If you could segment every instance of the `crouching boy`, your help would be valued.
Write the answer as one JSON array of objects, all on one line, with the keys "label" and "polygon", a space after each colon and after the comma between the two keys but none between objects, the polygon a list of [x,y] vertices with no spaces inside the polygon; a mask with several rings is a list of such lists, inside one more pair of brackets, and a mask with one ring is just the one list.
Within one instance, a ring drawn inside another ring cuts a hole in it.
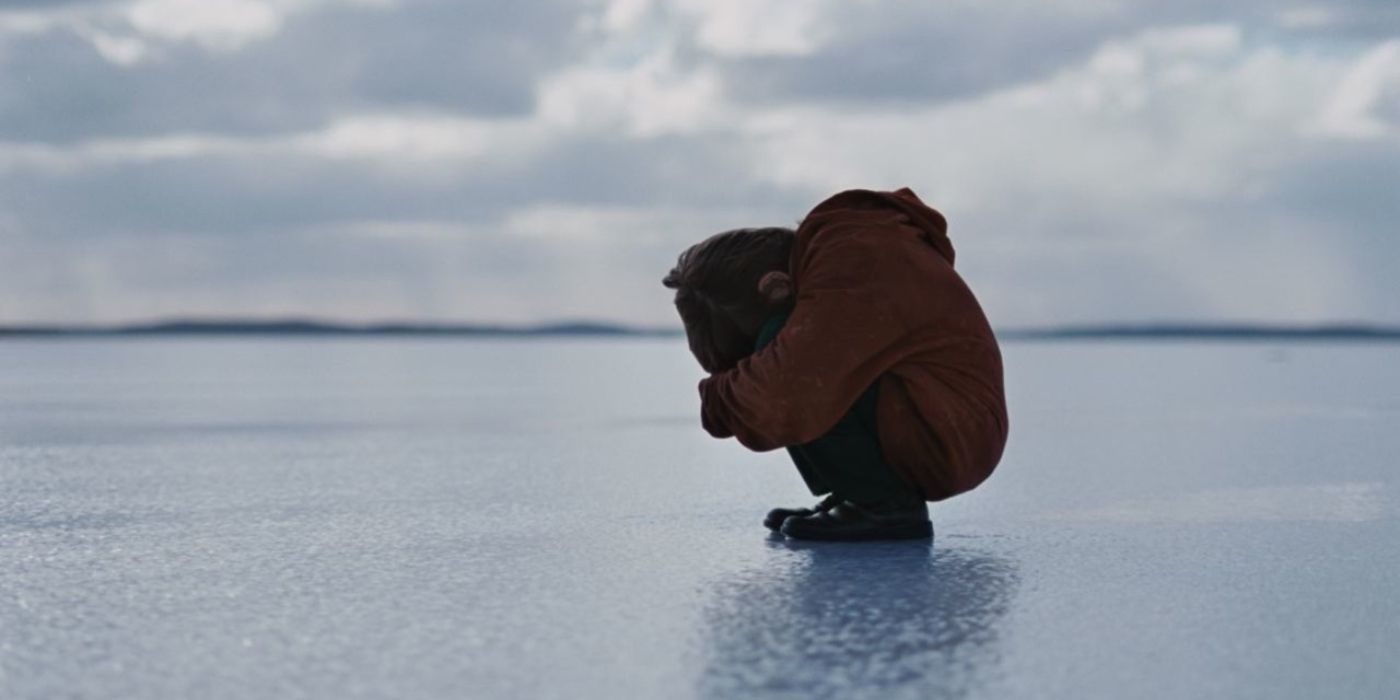
[{"label": "crouching boy", "polygon": [[771,510],[764,525],[791,538],[827,540],[912,539],[933,535],[926,505],[972,489],[989,477],[1002,455],[1008,430],[1001,357],[995,337],[977,300],[953,267],[954,255],[944,218],[905,188],[896,192],[854,190],[838,193],[812,209],[795,231],[781,228],[740,229],[717,234],[685,251],[662,283],[673,290],[692,353],[711,376],[700,382],[703,428],[717,438],[733,437],[753,451],[786,448],[812,494],[827,497],[813,507]]}]

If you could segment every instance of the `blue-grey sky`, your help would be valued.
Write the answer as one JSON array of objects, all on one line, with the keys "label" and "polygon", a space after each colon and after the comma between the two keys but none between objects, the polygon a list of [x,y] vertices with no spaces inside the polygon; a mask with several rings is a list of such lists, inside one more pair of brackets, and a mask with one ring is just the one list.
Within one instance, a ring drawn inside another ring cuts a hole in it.
[{"label": "blue-grey sky", "polygon": [[661,277],[684,246],[726,227],[793,224],[819,200],[840,189],[911,187],[948,217],[963,271],[998,326],[1133,320],[1400,321],[1400,6],[1391,0],[1286,1],[1013,0],[999,3],[850,0],[620,0],[501,2],[459,0],[13,0],[0,3],[0,322],[109,322],[179,316],[320,316],[346,320],[533,321],[577,317],[656,325],[675,323]]}]

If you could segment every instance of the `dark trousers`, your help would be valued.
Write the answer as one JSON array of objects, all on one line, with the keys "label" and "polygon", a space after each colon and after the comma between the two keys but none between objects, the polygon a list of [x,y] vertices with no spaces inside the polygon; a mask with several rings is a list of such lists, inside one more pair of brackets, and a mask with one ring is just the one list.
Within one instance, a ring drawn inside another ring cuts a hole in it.
[{"label": "dark trousers", "polygon": [[[884,459],[878,437],[876,409],[878,401],[878,378],[856,401],[852,407],[827,433],[807,443],[787,448],[803,480],[814,495],[833,493],[843,499],[862,504],[873,504],[909,498],[913,490]],[[784,315],[772,318],[763,326],[756,344],[756,350],[766,346],[778,333],[786,319]]]}]

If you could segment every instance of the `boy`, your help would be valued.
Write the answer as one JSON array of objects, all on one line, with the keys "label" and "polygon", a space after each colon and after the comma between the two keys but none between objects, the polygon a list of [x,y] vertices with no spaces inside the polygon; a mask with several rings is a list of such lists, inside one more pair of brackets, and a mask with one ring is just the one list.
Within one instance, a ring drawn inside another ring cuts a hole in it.
[{"label": "boy", "polygon": [[812,494],[828,496],[813,508],[773,509],[764,524],[792,538],[826,540],[913,539],[933,536],[926,504],[970,490],[987,478],[1001,457],[1008,431],[1000,350],[976,298],[953,268],[954,254],[943,217],[906,188],[893,193],[851,189],[833,196],[812,209],[796,231],[781,228],[743,229],[718,234],[685,251],[662,284],[673,289],[692,352],[710,376],[700,382],[703,427],[716,438],[732,437],[756,452],[786,447]]}]

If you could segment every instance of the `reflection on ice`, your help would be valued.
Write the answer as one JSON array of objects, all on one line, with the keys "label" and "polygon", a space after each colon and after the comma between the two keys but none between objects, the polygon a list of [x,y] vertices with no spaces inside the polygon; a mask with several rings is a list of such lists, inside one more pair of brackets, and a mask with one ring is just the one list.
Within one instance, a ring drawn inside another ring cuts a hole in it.
[{"label": "reflection on ice", "polygon": [[1091,521],[1216,523],[1235,522],[1362,522],[1380,519],[1386,512],[1385,486],[1375,482],[1229,488],[1189,493],[1163,499],[1126,501],[1104,507],[1059,514],[1054,519]]},{"label": "reflection on ice", "polygon": [[960,697],[972,690],[998,665],[998,625],[1009,606],[1018,578],[1010,560],[972,549],[932,547],[927,542],[866,544],[798,543],[777,537],[769,542],[771,556],[766,567],[748,571],[718,584],[705,613],[708,658],[699,686],[705,697],[740,697],[756,693],[810,697],[843,697],[856,689],[884,697]]}]

